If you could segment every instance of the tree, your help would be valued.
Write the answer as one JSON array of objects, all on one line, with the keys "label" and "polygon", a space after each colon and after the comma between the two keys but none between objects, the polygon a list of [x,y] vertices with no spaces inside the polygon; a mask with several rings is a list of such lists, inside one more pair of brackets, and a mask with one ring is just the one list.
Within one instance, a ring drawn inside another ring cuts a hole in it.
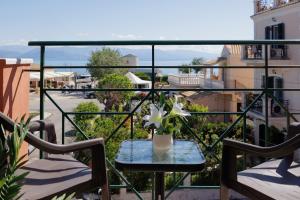
[{"label": "tree", "polygon": [[[97,95],[99,101],[105,105],[105,111],[109,111],[113,109],[114,107],[117,111],[118,110],[120,105],[121,105],[128,102],[134,94],[132,91],[126,91],[122,92],[118,91],[106,91],[102,92],[98,92]],[[99,83],[98,87],[101,88],[105,89],[120,88],[129,89],[133,88],[133,86],[130,81],[126,76],[118,74],[112,73],[114,74],[109,74],[104,76],[99,82]]]},{"label": "tree", "polygon": [[134,74],[143,80],[146,80],[150,81],[151,79],[151,75],[147,74],[143,72],[135,72]]},{"label": "tree", "polygon": [[120,51],[109,48],[102,48],[101,50],[93,51],[88,61],[87,66],[114,66],[111,68],[87,68],[88,72],[92,75],[91,76],[96,78],[100,80],[102,78],[107,74],[118,73],[125,73],[123,72],[127,70],[125,69],[118,69],[113,67],[116,66],[120,66],[124,64],[121,56]]},{"label": "tree", "polygon": [[177,69],[179,70],[179,72],[186,74],[190,73],[191,69],[188,64],[183,64],[182,66],[185,68],[181,68]]},{"label": "tree", "polygon": [[[191,61],[191,65],[196,66],[203,65],[204,61],[204,59],[202,58],[193,58],[192,63]],[[204,70],[201,68],[192,68],[196,74],[197,73],[199,73],[197,72]]]}]

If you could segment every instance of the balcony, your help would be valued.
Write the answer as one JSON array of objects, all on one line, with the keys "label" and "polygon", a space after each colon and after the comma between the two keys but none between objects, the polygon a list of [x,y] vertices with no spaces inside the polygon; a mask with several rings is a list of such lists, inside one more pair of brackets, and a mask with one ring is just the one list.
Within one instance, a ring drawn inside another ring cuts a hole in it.
[{"label": "balcony", "polygon": [[184,88],[185,87],[195,88],[220,89],[224,88],[224,81],[214,80],[206,78],[204,74],[180,74],[178,75],[169,75],[168,78],[168,82],[169,82],[171,86]]},{"label": "balcony", "polygon": [[[40,109],[40,119],[45,119],[49,110],[61,118],[53,120],[53,116],[49,120],[54,123],[61,134],[56,135],[61,144],[71,143],[75,140],[86,140],[96,137],[104,137],[106,149],[106,159],[109,176],[111,193],[115,199],[149,199],[153,196],[154,182],[153,173],[126,171],[121,173],[115,166],[114,161],[116,150],[123,140],[138,139],[147,139],[152,137],[153,128],[145,129],[142,119],[143,114],[147,113],[147,106],[152,102],[159,102],[163,96],[173,101],[172,97],[164,94],[171,92],[177,95],[187,91],[192,91],[198,93],[225,93],[231,98],[224,98],[224,101],[235,99],[237,94],[256,92],[248,100],[246,105],[242,111],[233,110],[218,110],[213,112],[201,105],[191,105],[183,100],[182,104],[191,114],[188,121],[182,121],[182,126],[171,134],[177,139],[194,140],[202,150],[207,161],[205,169],[200,172],[167,172],[164,180],[167,191],[166,198],[175,199],[196,199],[200,196],[209,199],[215,199],[219,197],[220,181],[220,172],[223,142],[226,137],[254,144],[255,131],[253,127],[254,120],[249,117],[251,110],[259,113],[270,112],[269,106],[263,107],[263,100],[274,100],[274,105],[278,106],[285,111],[287,120],[298,121],[286,107],[289,104],[281,103],[272,95],[272,91],[300,91],[300,88],[282,88],[278,89],[270,88],[266,85],[262,88],[225,88],[223,81],[207,79],[202,74],[194,75],[169,75],[168,82],[175,87],[156,87],[161,80],[155,73],[156,69],[175,68],[180,66],[173,66],[169,67],[157,65],[154,57],[157,46],[164,45],[223,45],[228,44],[251,45],[251,50],[258,49],[260,44],[265,46],[295,44],[300,45],[300,41],[290,41],[286,44],[282,41],[143,41],[103,41],[91,42],[87,41],[75,42],[41,42],[30,42],[29,46],[40,46],[41,59],[40,64],[40,84],[39,105],[36,100],[32,103]],[[45,50],[50,47],[59,46],[122,46],[120,45],[137,46],[149,46],[151,57],[151,65],[145,66],[119,66],[75,65],[71,66],[57,65],[46,65]],[[96,68],[106,70],[113,68],[124,69],[130,69],[139,67],[151,70],[151,88],[134,88],[125,84],[114,87],[110,85],[103,87],[100,80],[97,87],[50,88],[44,84],[46,77],[44,76],[46,69],[77,69]],[[238,163],[238,170],[243,170],[259,162],[258,156],[248,157],[245,153],[234,157]],[[75,110],[70,106],[84,101],[95,102],[99,109]],[[87,100],[81,97],[83,92],[95,92],[98,96],[112,94],[104,99]],[[229,123],[221,123],[215,124],[211,119],[217,116],[229,116]],[[269,136],[269,116],[263,116],[267,129],[265,135]],[[231,67],[235,69],[246,67],[242,66],[231,66],[221,65],[212,67],[221,69]],[[256,54],[250,52],[247,56],[257,59],[263,55],[255,50]],[[260,68],[269,72],[269,66],[266,62],[264,66],[247,66],[247,67]],[[122,98],[117,98],[119,93],[130,94],[127,102]],[[76,155],[78,159],[87,162],[88,156]],[[233,192],[233,198],[244,199],[242,195]],[[117,100],[112,105],[108,104],[108,100]],[[143,96],[134,96],[142,91]],[[268,73],[264,76],[268,81]],[[278,107],[274,108],[274,111],[278,111]],[[228,107],[234,107],[224,103]]]},{"label": "balcony", "polygon": [[[252,60],[264,60],[265,56],[264,53],[265,55],[264,47],[261,45],[244,45],[246,46],[242,46],[242,58],[245,60],[251,61]],[[272,45],[268,48],[269,50],[268,55],[270,60],[288,60],[288,46],[286,45]]]},{"label": "balcony", "polygon": [[289,5],[299,2],[300,2],[299,0],[255,0],[255,14],[259,14],[259,13],[283,7]]}]

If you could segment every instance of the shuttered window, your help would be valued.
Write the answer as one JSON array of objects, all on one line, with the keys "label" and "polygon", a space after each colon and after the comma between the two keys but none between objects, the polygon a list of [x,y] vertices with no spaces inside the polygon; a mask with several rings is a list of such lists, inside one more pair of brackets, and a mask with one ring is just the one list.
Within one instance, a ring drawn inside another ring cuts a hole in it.
[{"label": "shuttered window", "polygon": [[285,30],[284,26],[285,27],[284,23],[280,23],[280,24],[265,27],[265,39],[285,39]]}]

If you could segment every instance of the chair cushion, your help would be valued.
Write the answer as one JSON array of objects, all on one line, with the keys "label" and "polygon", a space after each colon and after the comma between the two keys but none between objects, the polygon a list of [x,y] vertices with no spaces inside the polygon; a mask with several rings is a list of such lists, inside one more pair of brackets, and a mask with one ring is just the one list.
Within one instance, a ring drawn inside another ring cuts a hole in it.
[{"label": "chair cushion", "polygon": [[274,199],[287,200],[300,200],[300,163],[293,162],[290,167],[288,163],[287,165],[280,160],[271,160],[254,167],[238,173],[238,182],[250,187],[259,192],[265,194],[265,195]]},{"label": "chair cushion", "polygon": [[26,199],[30,200],[46,198],[46,197],[53,196],[53,194],[59,194],[71,188],[91,181],[91,169],[87,166],[76,160],[72,156],[66,155],[49,155],[47,159],[43,159],[37,160],[21,168],[17,173],[21,173],[26,171],[30,172],[26,177],[22,185],[21,194],[24,193],[22,199]]}]

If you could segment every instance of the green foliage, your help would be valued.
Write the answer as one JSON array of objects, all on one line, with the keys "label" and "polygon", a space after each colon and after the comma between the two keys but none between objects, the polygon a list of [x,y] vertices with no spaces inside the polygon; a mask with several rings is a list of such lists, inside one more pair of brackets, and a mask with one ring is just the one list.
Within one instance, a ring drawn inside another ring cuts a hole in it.
[{"label": "green foliage", "polygon": [[0,134],[0,189],[0,200],[10,200],[17,199],[21,198],[22,194],[20,196],[19,194],[21,187],[18,182],[24,179],[28,173],[16,174],[16,170],[24,164],[23,157],[25,156],[19,157],[19,152],[22,144],[28,132],[28,125],[30,118],[25,122],[24,117],[23,116],[19,125],[15,125],[13,133],[9,133],[1,127]]},{"label": "green foliage", "polygon": [[53,200],[72,200],[74,198],[75,194],[76,193],[73,193],[68,196],[65,194],[63,194],[63,195],[59,197],[55,196],[55,197],[51,199]]},{"label": "green foliage", "polygon": [[150,81],[151,80],[151,76],[143,72],[135,72],[134,74],[143,80],[147,80]]},{"label": "green foliage", "polygon": [[[88,114],[84,114],[80,115],[78,114],[74,116],[74,121],[81,129],[82,130],[88,130],[89,128],[92,124],[93,120],[96,116],[97,115]],[[80,103],[74,110],[74,112],[99,112],[100,110],[98,106],[93,102],[82,102],[84,103]]]},{"label": "green foliage", "polygon": [[197,68],[192,66],[203,65],[204,63],[204,59],[202,58],[193,58],[192,62],[188,64],[184,64],[181,66],[185,66],[187,68],[181,68],[180,67],[179,72],[183,73],[187,73],[186,74],[191,72],[194,71],[195,73],[199,73],[197,72],[204,70],[201,68]]},{"label": "green foliage", "polygon": [[[195,173],[192,177],[192,184],[199,185],[199,184],[204,185],[218,185],[220,180],[219,181],[220,169],[220,161],[222,158],[222,142],[218,142],[215,148],[210,150],[206,152],[206,165],[203,171],[199,173]],[[221,135],[225,130],[231,126],[231,123],[224,123],[206,123],[202,128],[198,135],[201,139],[206,145],[211,145],[218,141]],[[228,136],[236,140],[242,140],[243,124],[239,123],[231,131]],[[252,129],[248,124],[246,128],[246,133],[250,133]],[[202,150],[205,150],[204,145],[200,144]],[[198,133],[195,129],[193,130]]]},{"label": "green foliage", "polygon": [[169,76],[165,75],[161,78],[161,82],[168,82],[168,77]]},{"label": "green foliage", "polygon": [[[191,127],[198,130],[202,130],[201,129],[207,121],[207,119],[206,115],[191,115],[193,116],[189,117],[188,122],[189,127]],[[188,111],[193,112],[208,112],[208,107],[206,106],[201,105],[197,104],[189,104],[186,106]]]},{"label": "green foliage", "polygon": [[[117,91],[108,91],[106,92],[98,92],[97,95],[98,99],[100,102],[105,104],[105,110],[107,111],[113,109],[115,106],[118,110],[118,107],[124,103],[128,103],[128,102],[134,94],[134,92],[130,91],[121,92]],[[133,86],[130,81],[126,76],[118,74],[112,73],[114,74],[109,74],[104,76],[99,82],[99,88],[107,89],[112,88],[120,88],[129,89],[133,88]]]},{"label": "green foliage", "polygon": [[188,64],[183,64],[182,66],[186,68],[179,68],[178,71],[182,73],[187,74],[191,72],[191,69]]},{"label": "green foliage", "polygon": [[[87,66],[120,66],[124,64],[121,56],[120,51],[109,48],[102,48],[101,50],[93,51],[91,54],[90,58],[89,58]],[[105,75],[114,73],[118,73],[122,74],[122,73],[126,72],[126,69],[118,69],[113,67],[111,68],[102,68],[98,67],[100,68],[87,68],[88,72],[94,77],[98,79],[102,79]]]},{"label": "green foliage", "polygon": [[[166,190],[167,190],[171,189],[178,180],[183,177],[183,173],[178,173],[178,172],[174,174],[174,172],[172,173],[167,173],[165,177],[165,186]],[[182,181],[178,184],[181,185],[183,184],[183,181]],[[175,181],[174,179],[175,177]]]},{"label": "green foliage", "polygon": [[[89,138],[97,138],[101,137],[106,140],[113,132],[117,127],[124,120],[124,116],[116,115],[111,115],[107,116],[96,116],[92,118],[84,119],[86,118],[79,118],[77,122],[78,126],[86,133]],[[113,138],[108,141],[105,146],[106,150],[106,155],[109,160],[113,162],[121,142],[125,140],[130,138],[130,125],[131,123],[129,118],[124,124],[113,137]],[[146,183],[152,174],[146,173],[132,175],[131,173],[125,173],[130,179],[139,188],[143,190],[147,189],[150,183]],[[134,139],[144,139],[148,137],[148,133],[140,124],[136,124],[134,128]],[[76,153],[75,156],[84,163],[88,163],[91,156],[89,151],[81,151],[83,152]],[[119,178],[114,174],[112,170],[109,170],[110,184],[120,184]],[[84,106],[77,105],[79,106],[75,110],[78,110],[79,107],[84,109],[79,109],[83,112],[88,112],[90,107]],[[79,134],[77,134],[77,140],[84,140],[84,138]],[[122,107],[119,107],[117,111],[122,113]],[[142,179],[146,181],[142,182],[146,184],[140,184]],[[110,111],[115,112],[114,106]],[[88,124],[88,126],[85,125]]]},{"label": "green foliage", "polygon": [[[195,66],[199,65],[197,66],[202,65],[204,64],[204,59],[202,58],[193,58],[192,63],[191,61],[191,65],[197,65]],[[196,74],[197,73],[200,71],[202,71],[202,68],[192,68]]]}]

